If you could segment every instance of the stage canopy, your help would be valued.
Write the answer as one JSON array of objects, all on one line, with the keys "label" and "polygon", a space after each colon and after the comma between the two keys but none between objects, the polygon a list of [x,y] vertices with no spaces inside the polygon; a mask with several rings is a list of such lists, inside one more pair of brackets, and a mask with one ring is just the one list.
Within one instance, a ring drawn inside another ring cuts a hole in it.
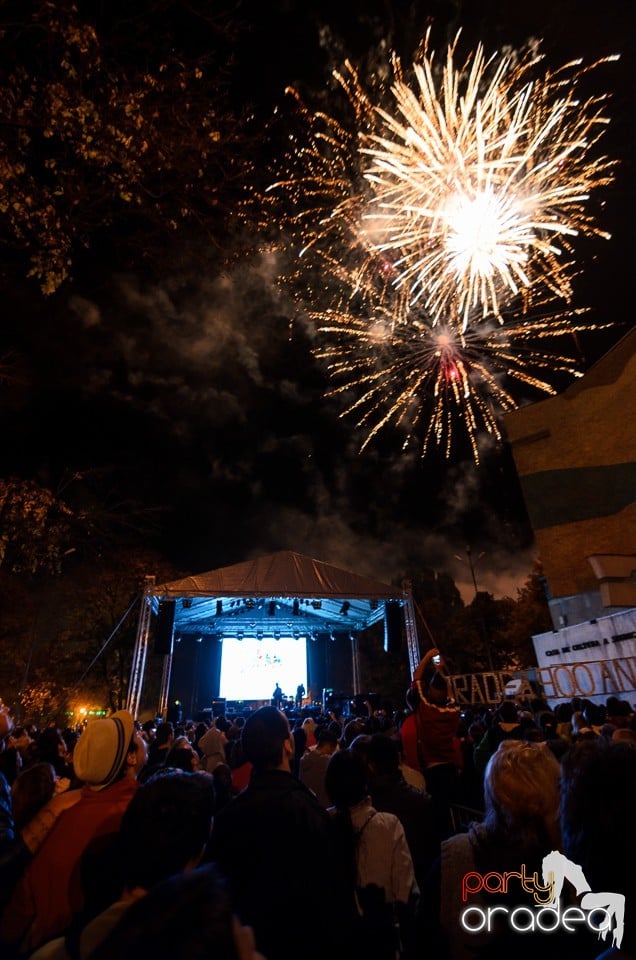
[{"label": "stage canopy", "polygon": [[216,635],[220,637],[253,636],[309,636],[316,633],[359,632],[385,618],[387,604],[401,606],[405,597],[404,589],[370,579],[290,551],[279,552],[157,586],[152,591],[156,613],[162,601],[174,601],[174,634]]},{"label": "stage canopy", "polygon": [[290,551],[276,553],[157,586],[152,576],[146,579],[128,693],[127,708],[137,717],[140,706],[147,656],[154,619],[154,652],[164,654],[164,665],[158,713],[166,714],[174,648],[173,643],[179,643],[180,650],[193,645],[207,652],[227,646],[216,641],[254,638],[258,640],[292,638],[317,641],[309,645],[317,651],[324,642],[337,641],[336,648],[345,649],[344,640],[351,653],[354,692],[359,690],[358,633],[383,620],[385,650],[398,650],[405,635],[411,674],[420,660],[413,601],[409,583],[396,588]]}]

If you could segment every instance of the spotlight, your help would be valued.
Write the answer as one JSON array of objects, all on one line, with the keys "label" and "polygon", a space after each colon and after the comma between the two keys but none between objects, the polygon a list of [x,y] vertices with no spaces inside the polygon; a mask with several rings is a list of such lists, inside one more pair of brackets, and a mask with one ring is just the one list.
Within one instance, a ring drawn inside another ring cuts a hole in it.
[{"label": "spotlight", "polygon": [[221,598],[216,601],[216,615],[218,616],[222,615],[223,610],[223,606]]},{"label": "spotlight", "polygon": [[344,601],[341,607],[340,611],[340,615],[343,616],[347,616],[351,605],[349,601]]}]

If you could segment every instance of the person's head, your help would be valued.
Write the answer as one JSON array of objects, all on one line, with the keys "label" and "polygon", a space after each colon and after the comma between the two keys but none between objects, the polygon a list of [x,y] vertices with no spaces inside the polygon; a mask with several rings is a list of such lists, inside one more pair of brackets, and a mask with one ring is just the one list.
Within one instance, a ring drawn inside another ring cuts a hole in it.
[{"label": "person's head", "polygon": [[381,778],[394,779],[399,778],[399,771],[400,753],[398,745],[393,739],[384,734],[379,733],[372,735],[367,754],[367,762],[372,776]]},{"label": "person's head", "polygon": [[361,734],[365,733],[366,726],[364,721],[360,719],[355,719],[350,721],[344,726],[342,738],[345,747],[349,747],[355,738]]},{"label": "person's head", "polygon": [[34,764],[21,772],[13,783],[12,790],[12,803],[14,819],[17,830],[21,830],[54,795],[57,778],[54,768],[50,763],[40,762]]},{"label": "person's head", "polygon": [[563,724],[571,722],[573,710],[571,702],[562,702],[557,704],[554,711],[557,724]]},{"label": "person's head", "polygon": [[611,738],[614,742],[621,741],[636,744],[636,730],[628,728],[618,727],[613,730]]},{"label": "person's head", "polygon": [[530,847],[544,837],[556,842],[558,835],[558,815],[560,792],[560,766],[554,755],[544,744],[515,740],[505,740],[499,746],[488,762],[484,777],[485,823],[490,832],[506,835]]},{"label": "person's head", "polygon": [[372,736],[371,734],[361,733],[354,738],[347,749],[358,754],[362,759],[366,765],[367,764],[368,752]]},{"label": "person's head", "polygon": [[144,737],[149,744],[154,741],[156,734],[156,721],[151,719],[144,722],[141,727],[142,733]]},{"label": "person's head", "polygon": [[64,758],[67,751],[67,747],[60,729],[54,726],[45,729],[39,736],[37,742],[38,753],[42,761],[55,764]]},{"label": "person's head", "polygon": [[147,760],[147,746],[140,733],[135,729],[132,716],[127,709],[115,712],[111,717],[92,720],[86,726],[77,743],[74,751],[73,762],[75,773],[78,779],[96,791],[106,788],[124,777],[136,777]]},{"label": "person's head", "polygon": [[583,712],[584,719],[587,726],[594,728],[600,728],[605,720],[605,707],[601,705],[588,701],[585,705]]},{"label": "person's head", "polygon": [[159,883],[145,896],[133,903],[107,937],[91,955],[92,960],[136,960],[144,955],[155,960],[217,960],[248,960],[249,956],[263,960],[254,950],[245,952],[239,941],[242,929],[233,915],[232,904],[224,883],[215,866],[211,864],[188,872],[179,874]]},{"label": "person's head", "polygon": [[429,701],[436,705],[443,705],[448,700],[448,684],[446,678],[436,670],[432,676],[428,685],[426,696]]},{"label": "person's head", "polygon": [[174,737],[174,728],[172,722],[168,721],[160,724],[157,728],[155,739],[155,744],[157,748],[161,747],[165,748],[172,744]]},{"label": "person's head", "polygon": [[165,767],[177,768],[185,772],[191,773],[196,772],[200,769],[200,759],[198,753],[193,749],[184,737],[185,744],[178,745],[176,741],[167,754],[165,762]]},{"label": "person's head", "polygon": [[211,776],[203,773],[188,773],[172,768],[162,768],[139,787],[125,811],[120,828],[120,837],[125,887],[130,890],[137,888],[148,890],[163,879],[199,864],[210,835],[215,799],[214,786]]},{"label": "person's head", "polygon": [[501,703],[498,708],[496,714],[497,722],[505,724],[515,724],[519,721],[519,716],[517,708],[514,702],[510,700],[506,700]]},{"label": "person's head", "polygon": [[259,772],[269,769],[283,768],[289,770],[294,753],[294,745],[287,717],[274,706],[263,706],[249,716],[244,726],[241,737],[243,756]]},{"label": "person's head", "polygon": [[364,800],[368,793],[367,768],[364,759],[356,752],[350,749],[337,751],[330,757],[325,776],[325,789],[332,803],[338,810],[345,811]]},{"label": "person's head", "polygon": [[7,738],[7,745],[15,747],[21,754],[25,755],[33,745],[33,741],[28,732],[27,728],[23,726],[14,728]]},{"label": "person's head", "polygon": [[326,727],[321,727],[316,734],[316,748],[317,752],[330,755],[337,749],[338,743],[338,736],[330,729]]}]

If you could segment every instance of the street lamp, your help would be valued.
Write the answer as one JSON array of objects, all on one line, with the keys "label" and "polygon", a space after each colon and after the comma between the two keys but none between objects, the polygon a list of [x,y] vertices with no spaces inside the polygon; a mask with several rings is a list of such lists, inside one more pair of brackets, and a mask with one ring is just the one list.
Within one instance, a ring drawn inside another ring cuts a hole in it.
[{"label": "street lamp", "polygon": [[[475,570],[475,564],[485,556],[485,552],[481,552],[474,562],[470,545],[467,545],[465,549],[467,560],[471,574],[476,600],[478,599],[479,592],[476,579]],[[479,612],[479,621],[483,639],[487,655],[490,671],[494,673],[494,668],[491,647],[484,619],[483,614]],[[456,559],[463,563],[466,562],[462,556],[454,555]]]}]

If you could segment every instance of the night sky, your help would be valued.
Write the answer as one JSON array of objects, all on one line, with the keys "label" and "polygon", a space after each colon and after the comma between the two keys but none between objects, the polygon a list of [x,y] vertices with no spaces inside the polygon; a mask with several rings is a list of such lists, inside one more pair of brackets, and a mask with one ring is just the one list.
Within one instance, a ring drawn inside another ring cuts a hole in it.
[{"label": "night sky", "polygon": [[[434,452],[422,461],[414,450],[403,454],[400,436],[388,434],[359,454],[362,436],[343,418],[337,398],[325,399],[326,375],[311,355],[312,335],[276,282],[276,258],[250,247],[237,230],[236,249],[243,252],[221,268],[218,249],[206,257],[166,231],[160,279],[116,260],[107,241],[96,242],[78,263],[75,275],[55,295],[43,298],[32,281],[4,280],[0,352],[11,357],[19,374],[0,396],[3,475],[34,479],[56,491],[70,488],[74,473],[87,477],[112,508],[135,501],[153,510],[150,538],[181,571],[194,573],[286,548],[389,582],[416,563],[450,571],[460,583],[468,580],[466,565],[452,559],[469,545],[481,558],[476,571],[480,588],[512,596],[531,568],[533,542],[510,450],[484,443],[480,468],[460,448],[450,462]],[[540,36],[549,62],[621,53],[620,62],[596,70],[593,81],[614,94],[607,110],[613,119],[602,148],[620,160],[614,185],[605,192],[602,225],[613,239],[584,244],[576,301],[616,327],[598,336],[586,335],[577,343],[585,369],[623,335],[632,318],[631,236],[634,217],[634,13],[630,0],[511,3],[506,0],[479,3],[321,2],[317,0],[250,0],[235,7],[241,27],[227,81],[231,103],[253,115],[252,130],[262,130],[292,84],[308,98],[324,96],[330,71],[342,54],[359,59],[384,35],[406,58],[429,21],[441,43],[461,24],[466,43],[482,40],[490,51]],[[260,165],[274,148],[260,132],[256,157]]]}]

